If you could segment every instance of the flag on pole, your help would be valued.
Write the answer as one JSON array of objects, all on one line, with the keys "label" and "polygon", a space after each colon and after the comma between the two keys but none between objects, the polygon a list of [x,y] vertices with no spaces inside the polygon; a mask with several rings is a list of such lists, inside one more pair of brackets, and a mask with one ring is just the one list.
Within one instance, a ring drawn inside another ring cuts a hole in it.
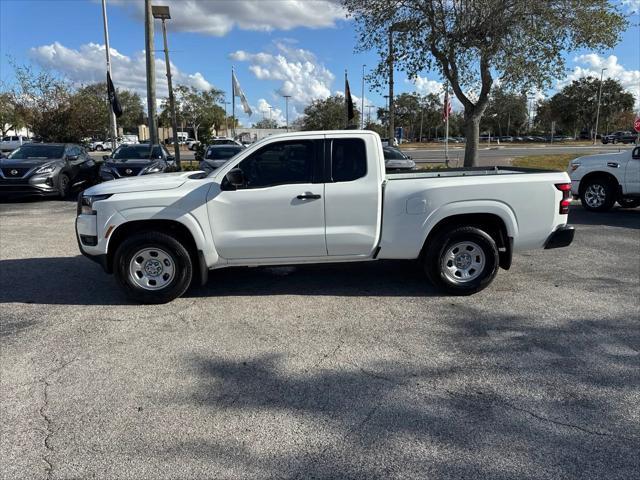
[{"label": "flag on pole", "polygon": [[452,108],[451,101],[448,90],[448,87],[445,93],[445,96],[443,108],[443,121],[447,121],[450,116],[452,112]]},{"label": "flag on pole", "polygon": [[239,82],[236,76],[234,71],[232,71],[232,83],[233,97],[239,97],[243,108],[244,112],[250,116],[252,115],[252,111],[250,107],[246,97],[240,86]]},{"label": "flag on pole", "polygon": [[345,101],[346,105],[347,127],[351,121],[355,118],[354,106],[351,94],[346,71],[345,72]]},{"label": "flag on pole", "polygon": [[112,81],[110,73],[107,70],[107,83],[108,97],[110,105],[114,114],[117,118],[121,117],[123,113],[122,107],[117,97],[116,91]]}]

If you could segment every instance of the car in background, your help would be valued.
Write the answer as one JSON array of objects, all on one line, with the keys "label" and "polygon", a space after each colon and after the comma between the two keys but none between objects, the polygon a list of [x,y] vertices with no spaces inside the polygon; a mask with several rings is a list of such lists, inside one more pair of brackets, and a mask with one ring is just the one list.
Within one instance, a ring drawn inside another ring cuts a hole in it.
[{"label": "car in background", "polygon": [[209,146],[216,145],[236,145],[243,146],[241,142],[233,139],[231,138],[215,138],[210,141]]},{"label": "car in background", "polygon": [[200,145],[200,142],[192,138],[187,138],[187,141],[186,139],[185,144],[189,150],[194,151],[197,149],[198,145]]},{"label": "car in background", "polygon": [[204,157],[204,159],[200,162],[199,169],[209,173],[221,167],[230,159],[246,148],[240,145],[209,145],[206,150]]},{"label": "car in background", "polygon": [[4,136],[0,142],[0,151],[12,151],[24,144],[30,143],[31,139],[25,136]]},{"label": "car in background", "polygon": [[390,145],[389,138],[381,138],[382,145],[385,146],[390,146],[397,147],[399,144],[397,139],[395,137],[393,140],[392,145]]},{"label": "car in background", "polygon": [[395,147],[383,146],[383,151],[386,170],[388,172],[395,172],[415,170],[416,168],[416,163],[399,149]]},{"label": "car in background", "polygon": [[[108,138],[104,140],[95,139],[88,144],[87,147],[90,151],[103,151],[112,149],[112,142],[110,138]],[[116,145],[118,145],[122,142],[122,138],[116,138]]]},{"label": "car in background", "polygon": [[121,137],[121,142],[124,144],[140,144],[138,135],[130,134],[126,134]]},{"label": "car in background", "polygon": [[627,131],[618,131],[608,135],[603,135],[601,140],[603,144],[607,144],[611,143],[614,144],[621,143],[625,144],[630,143],[636,143],[638,136],[638,134],[633,132]]},{"label": "car in background", "polygon": [[102,164],[99,171],[101,180],[106,181],[123,178],[157,173],[174,172],[179,170],[174,156],[170,155],[164,146],[157,144],[153,145],[147,144],[137,144],[135,145],[121,145],[109,156],[104,155]]},{"label": "car in background", "polygon": [[602,212],[610,210],[617,201],[622,208],[634,208],[640,206],[640,146],[620,152],[592,155],[576,158],[569,163],[568,173],[571,179],[571,191],[574,196],[579,197],[584,208],[591,211]]},{"label": "car in background", "polygon": [[64,199],[77,187],[87,187],[99,182],[98,166],[94,159],[79,144],[38,143],[21,145],[6,158],[0,159],[0,196],[4,197],[25,196],[53,196]]}]

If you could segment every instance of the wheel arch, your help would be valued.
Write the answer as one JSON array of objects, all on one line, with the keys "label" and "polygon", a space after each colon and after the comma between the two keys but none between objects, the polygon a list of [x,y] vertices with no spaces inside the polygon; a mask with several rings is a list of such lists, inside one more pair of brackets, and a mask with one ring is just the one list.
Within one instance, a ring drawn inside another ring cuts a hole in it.
[{"label": "wheel arch", "polygon": [[424,241],[420,256],[423,257],[431,242],[442,232],[446,230],[461,226],[469,226],[478,228],[484,231],[492,237],[496,243],[499,253],[499,266],[507,271],[511,265],[513,249],[513,230],[510,230],[503,217],[495,213],[477,212],[479,213],[459,213],[446,216],[438,221],[429,231]]},{"label": "wheel arch", "polygon": [[620,193],[620,183],[617,177],[612,173],[600,170],[587,173],[580,179],[579,194],[581,197],[588,182],[597,178],[603,178],[613,185],[617,192]]},{"label": "wheel arch", "polygon": [[117,226],[110,235],[107,247],[106,260],[106,267],[110,274],[113,272],[114,257],[117,250],[124,240],[135,234],[154,231],[164,233],[172,236],[182,243],[192,257],[192,262],[196,271],[194,277],[199,278],[202,284],[206,283],[208,269],[201,249],[196,238],[190,228],[180,221],[171,219],[147,219],[145,220],[134,220],[128,221]]}]

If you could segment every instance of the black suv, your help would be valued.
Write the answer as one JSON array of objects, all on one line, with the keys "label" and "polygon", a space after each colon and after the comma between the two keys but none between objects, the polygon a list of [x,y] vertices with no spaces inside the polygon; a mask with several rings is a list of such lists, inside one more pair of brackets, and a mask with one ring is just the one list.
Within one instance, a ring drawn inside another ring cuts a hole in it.
[{"label": "black suv", "polygon": [[22,145],[5,158],[0,159],[0,196],[4,197],[25,196],[54,196],[65,199],[74,187],[84,188],[99,181],[98,166],[82,147],[76,144],[36,143]]},{"label": "black suv", "polygon": [[104,162],[100,167],[100,178],[104,181],[127,177],[157,173],[171,172],[178,171],[178,169],[175,157],[171,156],[163,146],[158,144],[153,145],[147,144],[134,144],[130,145],[122,145],[115,150],[110,156],[103,156]]},{"label": "black suv", "polygon": [[602,136],[602,144],[614,143],[612,144],[621,143],[625,144],[630,143],[635,143],[638,137],[638,134],[628,131],[618,131],[611,134]]}]

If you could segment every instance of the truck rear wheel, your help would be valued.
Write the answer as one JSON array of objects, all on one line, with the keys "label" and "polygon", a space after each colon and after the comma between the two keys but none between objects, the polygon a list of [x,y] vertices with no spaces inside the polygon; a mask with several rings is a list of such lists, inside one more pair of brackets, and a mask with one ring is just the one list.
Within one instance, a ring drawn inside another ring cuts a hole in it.
[{"label": "truck rear wheel", "polygon": [[469,295],[480,291],[488,286],[496,276],[499,265],[499,254],[497,246],[493,238],[485,232],[475,227],[457,227],[441,232],[427,247],[427,252],[424,258],[424,269],[430,281],[437,287],[451,294],[458,295]]},{"label": "truck rear wheel", "polygon": [[181,296],[188,288],[192,280],[193,272],[191,257],[185,247],[173,237],[159,232],[145,232],[133,236],[124,241],[116,251],[114,259],[114,270],[120,285],[128,298],[137,302],[148,304],[155,304],[166,303]]}]

